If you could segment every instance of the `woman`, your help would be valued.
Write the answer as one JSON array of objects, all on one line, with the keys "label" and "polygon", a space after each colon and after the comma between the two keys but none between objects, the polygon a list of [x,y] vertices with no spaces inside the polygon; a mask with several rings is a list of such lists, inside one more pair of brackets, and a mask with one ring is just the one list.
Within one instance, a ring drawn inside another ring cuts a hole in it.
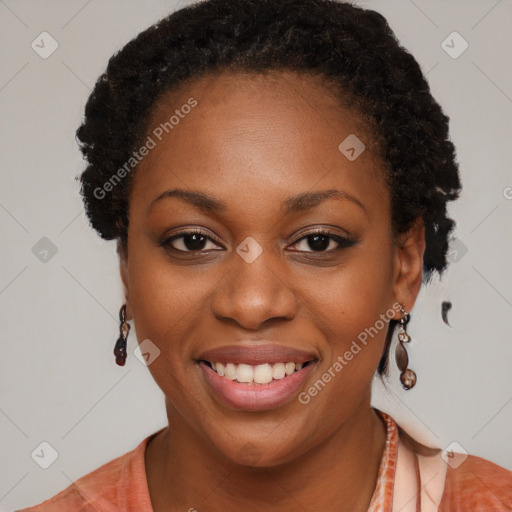
[{"label": "woman", "polygon": [[116,239],[126,299],[120,311],[120,334],[114,350],[118,365],[126,362],[126,340],[133,320],[141,351],[155,380],[165,394],[169,425],[143,440],[137,448],[78,480],[58,495],[26,511],[112,510],[149,511],[291,510],[346,511],[471,510],[504,511],[512,508],[512,473],[483,459],[452,454],[448,465],[438,451],[421,446],[398,428],[392,417],[370,407],[371,383],[375,371],[385,376],[392,337],[398,327],[398,347],[393,352],[405,390],[414,387],[418,378],[407,356],[407,324],[422,282],[445,269],[448,240],[454,224],[446,215],[447,202],[458,198],[460,184],[454,148],[448,136],[448,119],[434,99],[415,59],[400,46],[381,14],[343,3],[320,0],[209,0],[178,11],[142,33],[111,59],[87,103],[85,120],[77,133],[88,166],[81,177],[83,198],[91,224],[105,240]]}]

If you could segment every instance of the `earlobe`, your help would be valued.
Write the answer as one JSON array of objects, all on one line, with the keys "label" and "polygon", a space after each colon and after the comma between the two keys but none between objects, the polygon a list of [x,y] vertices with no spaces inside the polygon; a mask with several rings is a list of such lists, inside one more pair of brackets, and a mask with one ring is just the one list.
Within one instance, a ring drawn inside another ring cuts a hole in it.
[{"label": "earlobe", "polygon": [[407,232],[399,234],[395,243],[395,254],[394,283],[393,288],[394,296],[399,303],[408,311],[412,309],[422,284],[423,258],[425,247],[425,229],[422,219],[418,218],[411,228]]}]

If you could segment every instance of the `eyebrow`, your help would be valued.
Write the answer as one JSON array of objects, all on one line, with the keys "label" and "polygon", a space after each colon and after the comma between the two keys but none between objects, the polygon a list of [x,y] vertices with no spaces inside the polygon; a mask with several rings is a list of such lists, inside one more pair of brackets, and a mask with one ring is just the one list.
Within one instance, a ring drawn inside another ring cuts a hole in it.
[{"label": "eyebrow", "polygon": [[[281,207],[283,211],[284,215],[305,211],[314,208],[326,200],[332,198],[340,200],[347,200],[355,204],[367,213],[366,209],[362,203],[355,197],[344,191],[336,189],[331,189],[323,191],[307,192],[292,196],[284,200]],[[166,190],[153,200],[149,206],[148,211],[158,202],[165,199],[174,197],[192,205],[204,212],[210,214],[217,214],[227,210],[227,205],[219,200],[206,193],[197,191],[180,189]]]}]

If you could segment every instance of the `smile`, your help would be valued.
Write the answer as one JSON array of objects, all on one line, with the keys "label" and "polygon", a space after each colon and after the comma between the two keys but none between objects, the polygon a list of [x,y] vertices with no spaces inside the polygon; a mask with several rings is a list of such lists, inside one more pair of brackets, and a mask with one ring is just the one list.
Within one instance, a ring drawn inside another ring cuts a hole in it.
[{"label": "smile", "polygon": [[255,345],[249,342],[241,343],[210,350],[205,352],[196,360],[200,368],[209,391],[221,405],[247,411],[262,411],[271,410],[293,401],[305,384],[307,378],[318,360],[317,354],[268,343]]}]

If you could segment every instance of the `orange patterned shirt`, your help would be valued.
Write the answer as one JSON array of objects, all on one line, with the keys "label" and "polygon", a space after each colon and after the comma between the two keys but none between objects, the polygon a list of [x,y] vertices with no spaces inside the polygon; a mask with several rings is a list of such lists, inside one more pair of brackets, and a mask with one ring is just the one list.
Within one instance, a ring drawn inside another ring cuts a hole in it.
[{"label": "orange patterned shirt", "polygon": [[[53,497],[38,505],[20,510],[17,512],[153,512],[147,483],[145,467],[145,452],[148,442],[165,428],[163,428],[146,438],[133,450],[107,463],[81,478]],[[512,472],[478,457],[469,456],[457,467],[447,466],[445,485],[438,512],[512,512]],[[387,429],[386,442],[380,466],[375,490],[367,512],[392,512],[394,482],[399,435],[397,425],[389,415],[380,412]]]}]

